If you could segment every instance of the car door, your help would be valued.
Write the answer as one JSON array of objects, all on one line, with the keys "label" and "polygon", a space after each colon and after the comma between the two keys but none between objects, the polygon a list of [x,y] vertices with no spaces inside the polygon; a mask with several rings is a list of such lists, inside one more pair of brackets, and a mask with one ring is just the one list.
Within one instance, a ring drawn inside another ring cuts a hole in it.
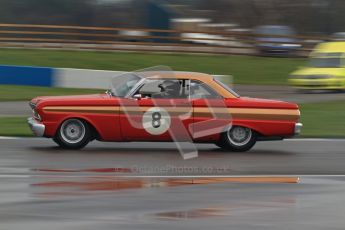
[{"label": "car door", "polygon": [[153,79],[151,80],[145,80],[143,84],[134,92],[130,95],[125,104],[121,106],[120,121],[121,119],[121,131],[124,139],[130,141],[186,141],[191,140],[191,131],[188,129],[193,120],[192,114],[193,110],[191,101],[187,90],[188,84],[186,79]]},{"label": "car door", "polygon": [[192,80],[190,88],[190,98],[193,104],[193,122],[191,126],[192,134],[194,140],[202,142],[212,142],[218,140],[219,134],[223,132],[231,123],[231,115],[225,103],[224,98],[217,93],[214,89],[202,82],[197,80]]}]

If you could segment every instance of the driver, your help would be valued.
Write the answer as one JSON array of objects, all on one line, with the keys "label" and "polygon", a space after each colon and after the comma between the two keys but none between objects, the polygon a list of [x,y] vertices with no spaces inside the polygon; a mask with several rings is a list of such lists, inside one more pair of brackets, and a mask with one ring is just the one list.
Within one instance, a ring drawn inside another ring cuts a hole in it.
[{"label": "driver", "polygon": [[162,90],[161,96],[164,98],[179,98],[180,96],[181,85],[180,84],[178,81],[168,80],[166,81],[164,81],[160,86]]}]

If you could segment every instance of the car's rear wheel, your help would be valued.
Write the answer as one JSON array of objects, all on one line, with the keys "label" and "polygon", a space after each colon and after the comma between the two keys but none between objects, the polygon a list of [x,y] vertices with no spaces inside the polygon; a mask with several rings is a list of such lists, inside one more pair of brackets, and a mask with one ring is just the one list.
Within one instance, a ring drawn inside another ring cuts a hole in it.
[{"label": "car's rear wheel", "polygon": [[225,149],[238,152],[242,152],[250,150],[255,144],[257,139],[257,133],[249,128],[240,126],[234,126],[227,130],[226,132],[222,133],[220,139],[216,144],[218,146],[224,149]]},{"label": "car's rear wheel", "polygon": [[90,142],[91,138],[91,133],[89,125],[85,122],[81,120],[73,118],[74,119],[69,119],[64,121],[59,128],[54,138],[54,140],[60,147],[68,149],[79,149],[84,147]]}]

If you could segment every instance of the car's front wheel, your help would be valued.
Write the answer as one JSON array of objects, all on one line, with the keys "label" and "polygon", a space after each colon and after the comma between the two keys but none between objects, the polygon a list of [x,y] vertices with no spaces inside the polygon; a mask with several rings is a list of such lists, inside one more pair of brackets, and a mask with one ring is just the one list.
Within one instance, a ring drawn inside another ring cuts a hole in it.
[{"label": "car's front wheel", "polygon": [[54,140],[60,147],[68,149],[80,149],[84,147],[90,142],[91,138],[91,133],[89,125],[85,122],[81,120],[73,118],[74,119],[69,119],[64,121],[59,128],[54,138]]},{"label": "car's front wheel", "polygon": [[225,149],[237,152],[242,152],[250,150],[255,144],[257,139],[257,133],[249,128],[240,126],[234,126],[227,130],[226,132],[222,133],[220,139],[216,144],[218,146],[224,149]]}]

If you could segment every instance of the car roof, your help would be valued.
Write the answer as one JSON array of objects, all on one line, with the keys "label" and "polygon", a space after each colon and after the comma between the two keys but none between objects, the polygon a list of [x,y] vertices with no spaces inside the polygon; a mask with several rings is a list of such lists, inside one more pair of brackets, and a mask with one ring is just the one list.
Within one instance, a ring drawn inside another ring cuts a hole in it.
[{"label": "car roof", "polygon": [[314,49],[313,53],[341,53],[345,52],[345,42],[325,42],[320,44]]},{"label": "car roof", "polygon": [[161,78],[170,79],[185,79],[198,80],[203,82],[210,86],[222,96],[225,98],[235,98],[236,96],[227,90],[222,86],[214,81],[214,77],[213,76],[208,74],[195,72],[173,71],[145,71],[143,72],[138,72],[138,75],[140,75],[147,78],[148,79],[163,79]]},{"label": "car roof", "polygon": [[213,76],[212,76],[208,74],[195,72],[175,71],[149,71],[145,72],[140,72],[139,75],[143,75],[148,78],[152,79],[153,78],[167,78],[186,79],[190,79],[197,80],[208,81],[213,80]]}]

